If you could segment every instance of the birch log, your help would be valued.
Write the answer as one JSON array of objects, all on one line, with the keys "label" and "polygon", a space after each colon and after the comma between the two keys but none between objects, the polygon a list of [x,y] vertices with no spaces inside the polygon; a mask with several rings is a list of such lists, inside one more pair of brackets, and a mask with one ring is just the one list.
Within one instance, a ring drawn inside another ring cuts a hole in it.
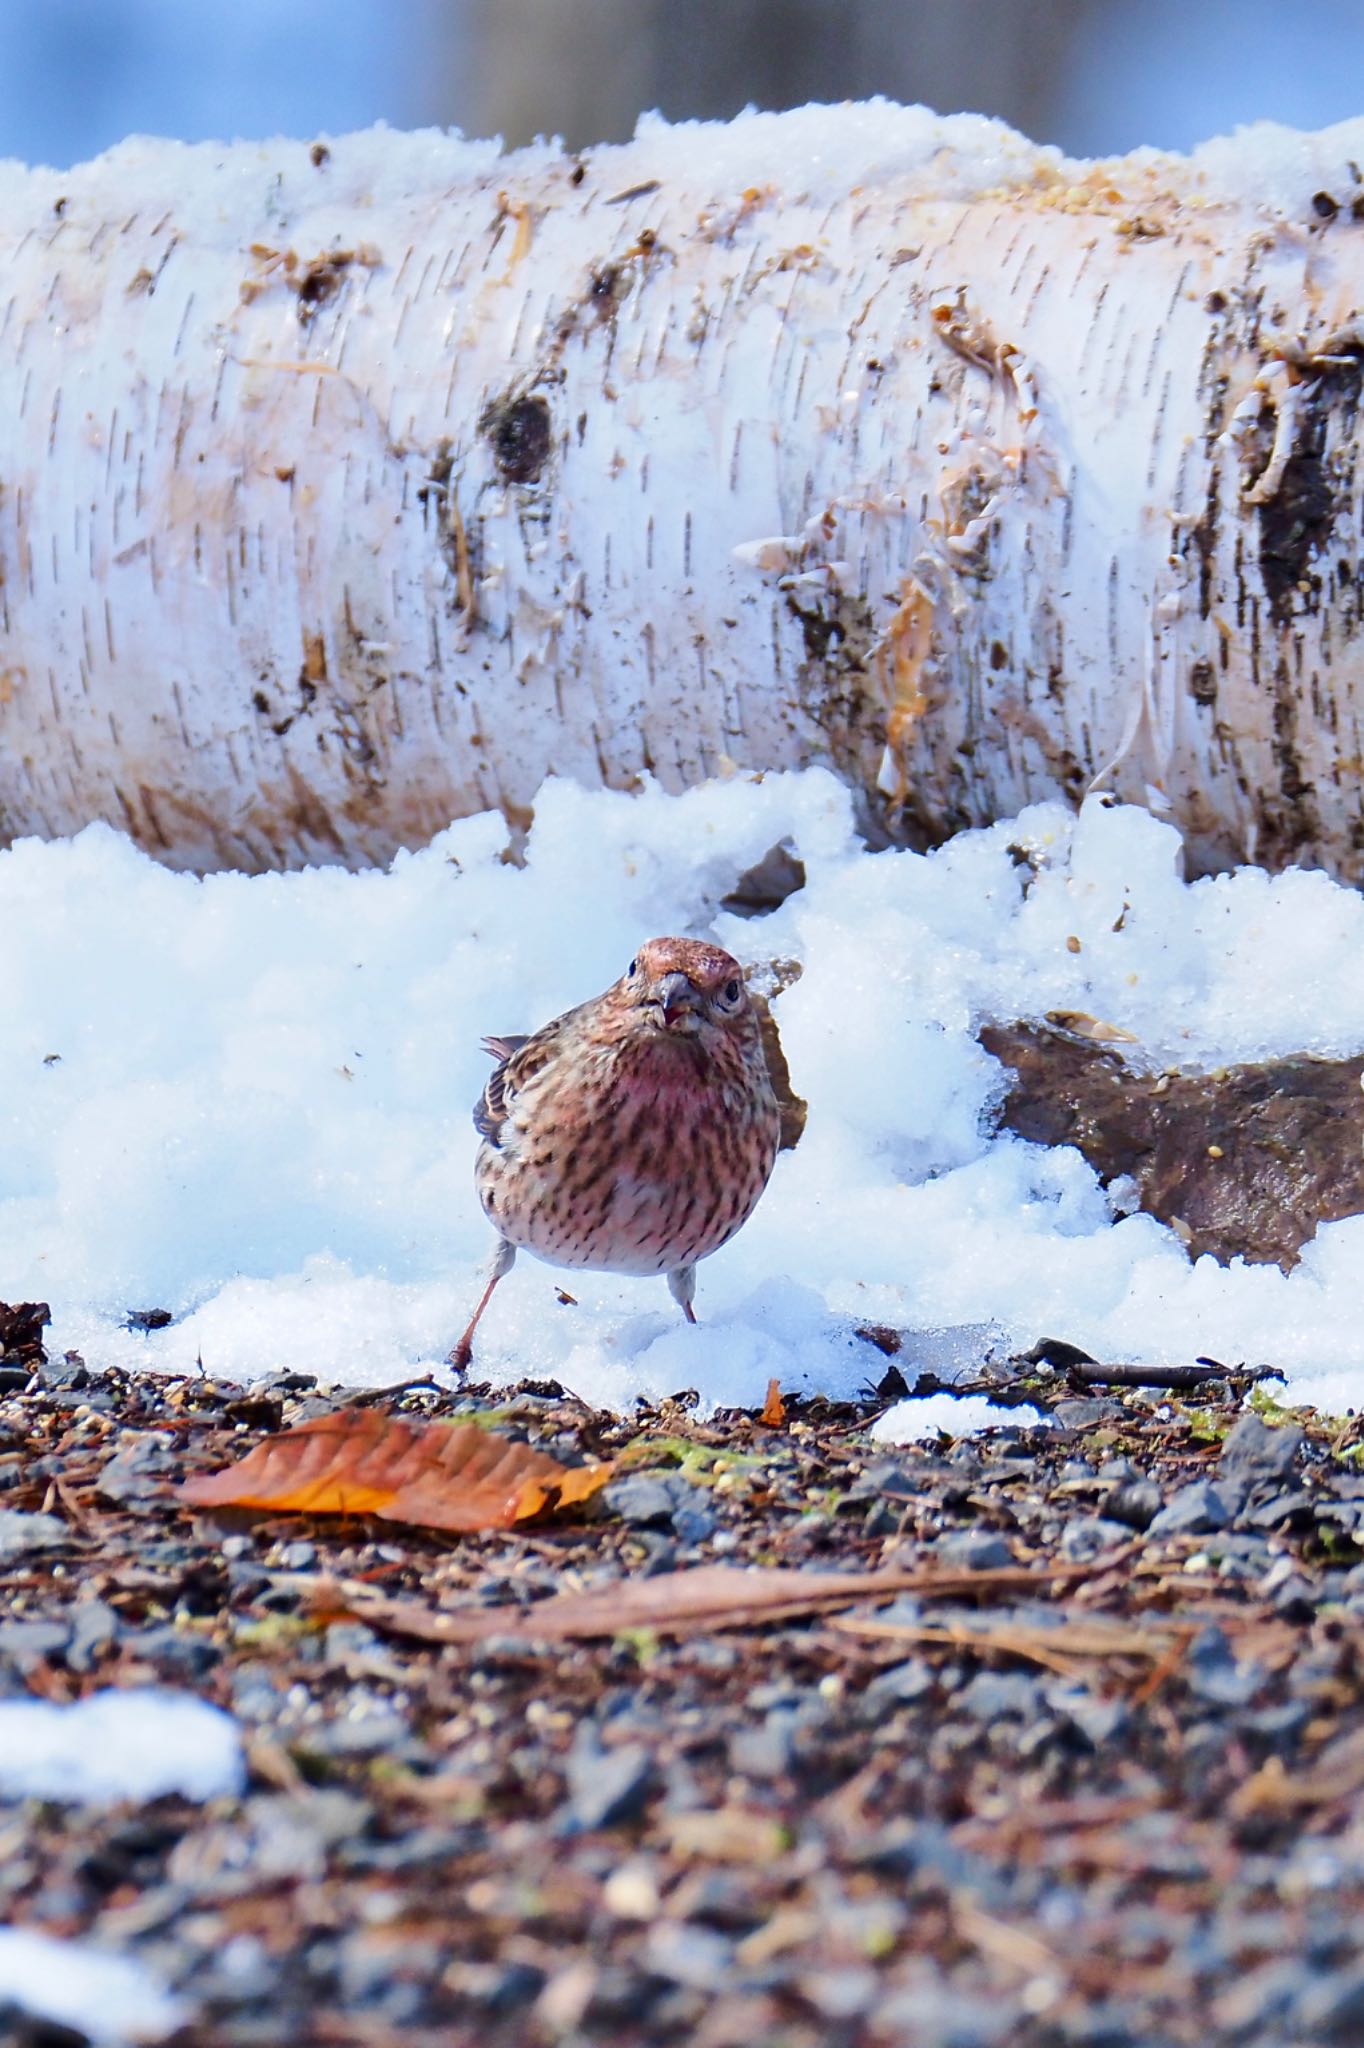
[{"label": "birch log", "polygon": [[826,761],[859,790],[875,828],[920,841],[1092,783],[1169,808],[1201,867],[1243,858],[1320,863],[1357,880],[1364,845],[1358,417],[1364,346],[1364,121],[1311,137],[1262,128],[1195,153],[1073,164],[987,121],[873,104],[674,129],[650,120],[633,145],[575,156],[379,131],[318,143],[193,147],[133,141],[71,174],[5,168],[0,234],[0,832],[60,834],[105,817],[171,863],[195,868],[379,861],[476,807],[522,814],[547,771],[625,787],[647,772],[674,788],[718,772]]}]

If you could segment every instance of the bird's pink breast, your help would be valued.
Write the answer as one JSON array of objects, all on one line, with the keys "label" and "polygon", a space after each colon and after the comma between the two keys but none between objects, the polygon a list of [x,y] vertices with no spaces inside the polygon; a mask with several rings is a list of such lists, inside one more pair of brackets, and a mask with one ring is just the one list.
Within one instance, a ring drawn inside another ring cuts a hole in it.
[{"label": "bird's pink breast", "polygon": [[732,1237],[751,1213],[769,1176],[777,1148],[778,1120],[765,1069],[757,1070],[728,1039],[713,1051],[658,1036],[607,1060],[566,1058],[531,1083],[517,1100],[500,1149],[485,1145],[479,1159],[479,1188],[488,1217],[508,1240],[554,1264],[642,1275],[662,1274],[704,1258]]}]

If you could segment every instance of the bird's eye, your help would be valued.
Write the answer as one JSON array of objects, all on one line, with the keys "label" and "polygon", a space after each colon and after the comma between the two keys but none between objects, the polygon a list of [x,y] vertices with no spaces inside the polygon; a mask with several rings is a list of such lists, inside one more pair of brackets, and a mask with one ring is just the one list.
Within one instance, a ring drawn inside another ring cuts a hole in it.
[{"label": "bird's eye", "polygon": [[638,960],[636,958],[631,960],[626,971],[627,978],[632,976],[636,973],[638,966]]},{"label": "bird's eye", "polygon": [[723,992],[724,1000],[731,1005],[738,1002],[740,994],[740,982],[736,979],[732,979],[726,983]]}]

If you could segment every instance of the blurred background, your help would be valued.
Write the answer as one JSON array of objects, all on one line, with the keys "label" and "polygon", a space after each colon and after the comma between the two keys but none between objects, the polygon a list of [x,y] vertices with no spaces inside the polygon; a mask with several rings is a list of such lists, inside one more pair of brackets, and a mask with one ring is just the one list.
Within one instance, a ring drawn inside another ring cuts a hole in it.
[{"label": "blurred background", "polygon": [[135,131],[198,139],[340,132],[382,119],[396,126],[444,125],[517,143],[555,133],[574,146],[629,137],[640,110],[657,107],[670,117],[729,117],[747,103],[769,108],[879,94],[948,111],[984,111],[1075,154],[1113,154],[1143,143],[1179,149],[1258,117],[1314,128],[1364,110],[1364,7],[1359,0],[1317,0],[1303,13],[1279,0],[0,0],[0,155],[67,167]]}]

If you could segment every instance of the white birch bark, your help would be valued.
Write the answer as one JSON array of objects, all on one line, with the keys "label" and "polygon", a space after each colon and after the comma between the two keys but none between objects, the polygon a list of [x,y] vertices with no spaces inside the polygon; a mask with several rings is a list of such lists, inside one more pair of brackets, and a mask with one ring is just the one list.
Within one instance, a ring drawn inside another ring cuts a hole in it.
[{"label": "white birch bark", "polygon": [[523,811],[547,771],[625,786],[647,771],[676,788],[719,771],[826,761],[863,792],[870,822],[905,837],[932,836],[1104,778],[1118,793],[1170,807],[1199,862],[1305,859],[1358,877],[1363,839],[1357,427],[1364,340],[1364,122],[1308,138],[1262,130],[1196,154],[1073,165],[988,122],[875,106],[746,118],[728,128],[645,127],[636,143],[579,157],[377,132],[310,146],[128,144],[74,173],[0,172],[0,831],[58,834],[103,816],[177,866],[374,862],[476,807]]}]

